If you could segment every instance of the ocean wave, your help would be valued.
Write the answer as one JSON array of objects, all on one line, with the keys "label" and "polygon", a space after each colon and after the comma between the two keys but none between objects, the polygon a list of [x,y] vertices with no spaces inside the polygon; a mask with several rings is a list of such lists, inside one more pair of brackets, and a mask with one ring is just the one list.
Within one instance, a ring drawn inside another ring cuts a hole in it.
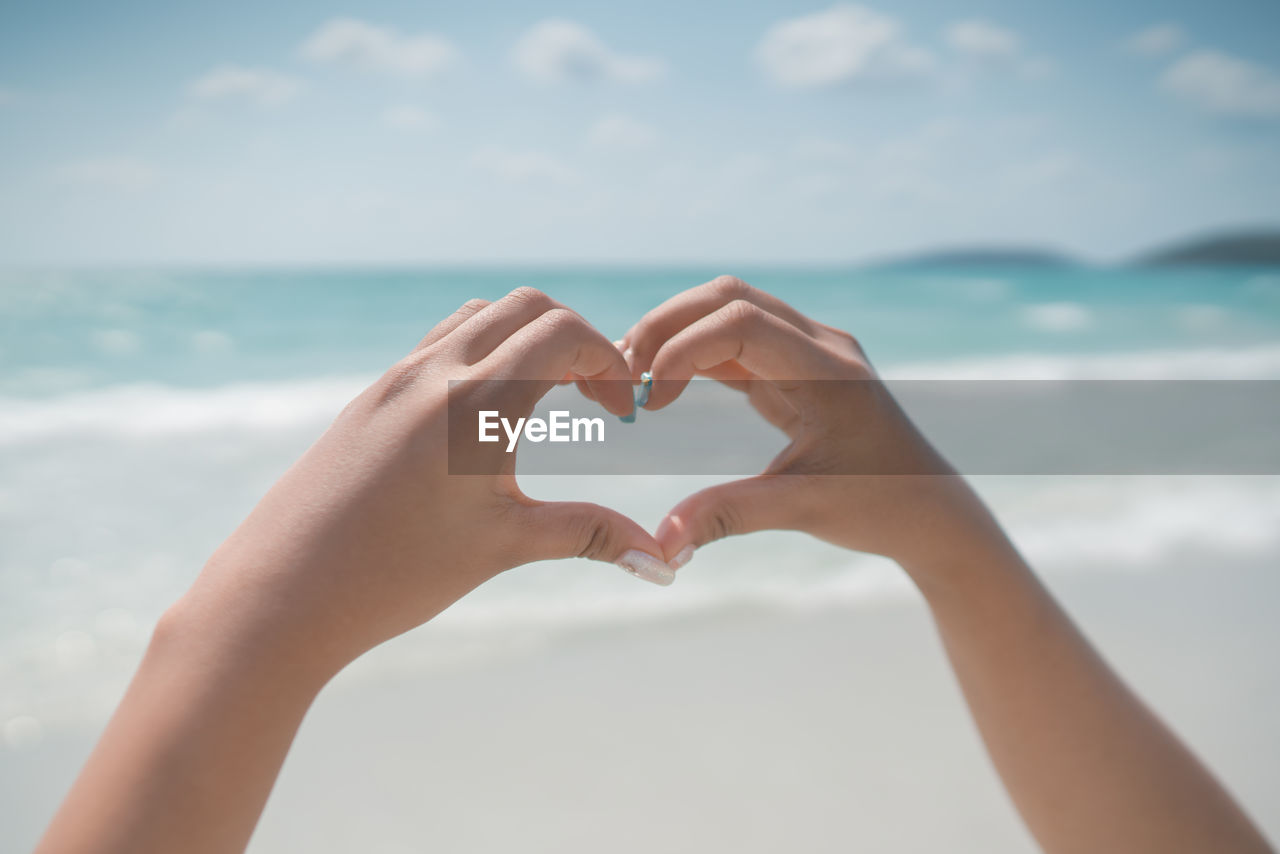
[{"label": "ocean wave", "polygon": [[124,385],[71,393],[47,399],[0,398],[0,446],[89,434],[106,438],[143,439],[236,431],[275,432],[326,424],[371,381],[370,377],[335,376],[276,382],[239,383],[200,389],[147,384]]},{"label": "ocean wave", "polygon": [[[525,654],[579,635],[662,623],[766,613],[802,616],[819,612],[891,607],[919,599],[904,573],[886,559],[847,552],[796,533],[766,532],[747,538],[732,538],[700,550],[672,588],[641,585],[608,564],[561,560],[502,574],[433,620],[430,625],[379,650],[356,670],[369,675],[465,669],[496,657]],[[1229,580],[1229,569],[1273,562],[1280,553],[1280,477],[1077,477],[975,479],[975,483],[1037,571],[1053,581],[1086,574],[1132,573],[1151,574],[1199,568]],[[84,561],[59,560],[46,572],[20,573],[0,560],[0,579],[8,578],[10,601],[21,591],[33,618],[13,621],[0,634],[0,682],[12,689],[0,699],[0,719],[25,715],[49,722],[83,713],[97,721],[110,710],[143,650],[152,621],[180,589],[179,579],[203,558],[202,545],[170,543],[173,554],[157,568],[155,549],[165,547],[148,536],[119,546],[111,557],[82,550]],[[657,476],[612,483],[560,477],[557,498],[581,493],[649,521],[696,486],[690,478]],[[132,498],[127,515],[148,519],[146,530],[167,528],[192,508],[155,500],[149,486]],[[102,499],[88,494],[59,498],[86,506]],[[158,469],[137,473],[147,483],[170,475]],[[59,531],[46,552],[62,551],[65,532]],[[247,476],[247,469],[223,472],[229,481]],[[207,501],[226,503],[213,483]]]},{"label": "ocean wave", "polygon": [[1261,345],[1247,348],[1214,348],[1168,349],[1097,354],[1062,354],[1020,353],[989,357],[970,357],[934,362],[904,363],[887,366],[881,372],[887,379],[902,380],[1259,380],[1280,379],[1280,345]]},{"label": "ocean wave", "polygon": [[[0,397],[0,446],[74,436],[128,439],[144,439],[230,432],[276,432],[325,426],[373,377],[343,375],[268,382],[243,382],[207,388],[187,388],[150,384],[119,385],[43,398]],[[1211,348],[1066,355],[1028,353],[989,357],[966,357],[934,362],[889,364],[881,370],[886,379],[1045,380],[1094,379],[1280,379],[1280,344],[1236,349]]]}]

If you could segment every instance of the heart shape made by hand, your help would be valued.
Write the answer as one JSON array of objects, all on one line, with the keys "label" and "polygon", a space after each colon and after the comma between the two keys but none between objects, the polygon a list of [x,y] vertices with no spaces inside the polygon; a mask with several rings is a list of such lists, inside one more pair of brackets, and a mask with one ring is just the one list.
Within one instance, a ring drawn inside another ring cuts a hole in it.
[{"label": "heart shape made by hand", "polygon": [[[734,277],[723,276],[674,296],[647,313],[616,343],[639,387],[637,406],[654,412],[675,402],[694,377],[707,377],[745,393],[756,412],[790,438],[790,444],[758,475],[712,486],[683,499],[663,517],[654,534],[673,570],[687,563],[697,548],[724,537],[769,529],[801,530],[848,548],[908,559],[922,547],[918,532],[934,523],[936,509],[962,496],[968,489],[911,423],[876,375],[854,336],[811,319],[781,300]],[[581,376],[570,374],[583,394],[594,401],[597,389]]]}]

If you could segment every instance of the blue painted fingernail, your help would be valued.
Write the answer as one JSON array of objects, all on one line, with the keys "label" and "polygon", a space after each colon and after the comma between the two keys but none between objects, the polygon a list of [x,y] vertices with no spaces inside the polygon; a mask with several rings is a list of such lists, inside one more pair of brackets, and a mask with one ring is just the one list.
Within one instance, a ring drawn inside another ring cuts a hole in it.
[{"label": "blue painted fingernail", "polygon": [[635,394],[635,399],[632,412],[626,416],[619,416],[621,422],[626,423],[634,423],[636,420],[636,414],[639,408],[644,406],[648,401],[652,384],[652,377],[651,373],[646,371],[641,374],[641,383],[640,387]]},{"label": "blue painted fingernail", "polygon": [[642,407],[647,404],[653,380],[651,373],[647,371],[641,374],[641,384],[639,389],[636,394],[636,404],[637,408]]}]

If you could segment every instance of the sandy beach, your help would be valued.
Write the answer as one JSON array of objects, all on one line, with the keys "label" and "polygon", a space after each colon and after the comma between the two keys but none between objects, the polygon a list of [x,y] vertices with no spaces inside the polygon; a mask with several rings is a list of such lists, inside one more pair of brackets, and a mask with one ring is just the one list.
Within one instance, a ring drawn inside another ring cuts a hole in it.
[{"label": "sandy beach", "polygon": [[[250,848],[253,852],[597,851],[782,851],[1016,852],[1034,850],[983,753],[921,601],[877,601],[805,614],[738,612],[587,631],[449,671],[389,675],[379,659],[397,654],[395,643],[357,663],[327,687],[303,726]],[[1049,581],[1107,657],[1220,775],[1273,840],[1279,836],[1280,676],[1271,658],[1280,638],[1272,607],[1280,588],[1273,566],[1202,565],[1163,572],[1087,574]],[[6,849],[29,848],[86,753],[94,734],[87,729],[48,735],[38,747],[5,753],[0,770]],[[432,625],[397,644],[429,642]]]},{"label": "sandy beach", "polygon": [[[982,742],[925,601],[892,554],[934,595],[999,766],[1054,854],[1280,854],[1280,49],[1280,2],[984,3],[766,2],[535,3],[73,3],[7,3],[0,47],[0,854],[133,854],[821,854],[847,851],[994,854],[1038,851]],[[1100,664],[963,491],[896,475],[963,476],[1019,553],[1116,672]],[[1119,686],[1141,696],[1224,785],[1220,788]]]}]

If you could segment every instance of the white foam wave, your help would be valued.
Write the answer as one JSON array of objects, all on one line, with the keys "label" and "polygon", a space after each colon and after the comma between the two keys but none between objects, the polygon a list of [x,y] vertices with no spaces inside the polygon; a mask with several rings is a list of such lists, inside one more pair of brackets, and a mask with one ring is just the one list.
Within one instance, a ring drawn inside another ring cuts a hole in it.
[{"label": "white foam wave", "polygon": [[[373,378],[366,376],[331,376],[288,381],[238,383],[204,389],[178,388],[154,384],[121,385],[45,398],[0,397],[0,446],[74,436],[134,439],[239,431],[264,433],[323,426]],[[1280,379],[1280,344],[1233,349],[1156,350],[1106,354],[1054,355],[1031,353],[891,365],[881,371],[887,379],[1024,379],[1047,380],[1088,379]]]},{"label": "white foam wave", "polygon": [[1101,354],[1074,354],[1066,355],[1027,353],[980,358],[966,358],[934,362],[906,363],[888,366],[881,371],[887,379],[972,380],[1245,380],[1280,379],[1280,345],[1262,345],[1248,348],[1206,348],[1155,350]]},{"label": "white foam wave", "polygon": [[1209,555],[1230,560],[1250,560],[1274,554],[1280,546],[1280,476],[1078,477],[1048,479],[1038,488],[1025,491],[1021,498],[992,501],[1011,535],[1034,565],[1058,571],[1085,569],[1156,571],[1173,564]]},{"label": "white foam wave", "polygon": [[371,379],[339,376],[293,381],[233,384],[205,389],[176,388],[150,384],[117,386],[43,399],[0,398],[0,446],[65,437],[91,435],[110,438],[139,439],[232,431],[273,432],[327,424]]}]

